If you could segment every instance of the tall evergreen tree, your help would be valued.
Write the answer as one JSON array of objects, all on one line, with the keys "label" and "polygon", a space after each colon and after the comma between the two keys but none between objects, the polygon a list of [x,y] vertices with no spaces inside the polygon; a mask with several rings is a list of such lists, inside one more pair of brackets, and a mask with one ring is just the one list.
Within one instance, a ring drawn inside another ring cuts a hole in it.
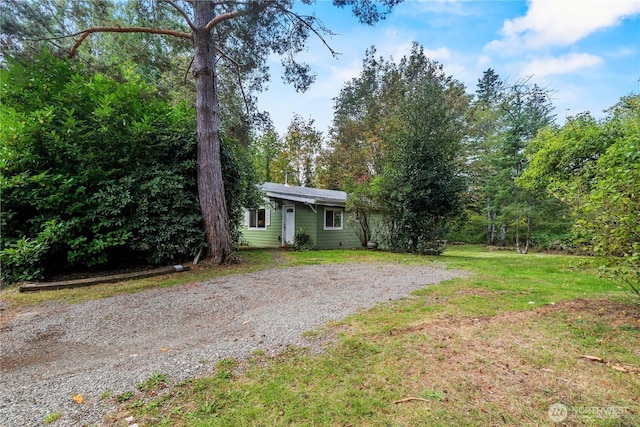
[{"label": "tall evergreen tree", "polygon": [[491,246],[496,240],[496,221],[497,211],[495,207],[495,195],[486,192],[489,177],[495,172],[489,159],[495,157],[497,146],[496,142],[497,136],[500,131],[500,121],[505,83],[493,69],[489,68],[483,74],[482,78],[478,80],[478,84],[474,99],[468,113],[469,130],[465,142],[467,169],[469,180],[466,205],[469,213],[466,217],[466,221],[474,221],[477,216],[486,218],[486,243]]},{"label": "tall evergreen tree", "polygon": [[264,182],[279,182],[279,168],[277,164],[278,155],[284,150],[283,144],[276,131],[271,128],[254,140],[251,145],[251,155],[256,173],[259,179]]},{"label": "tall evergreen tree", "polygon": [[513,242],[519,251],[526,253],[531,245],[531,234],[536,221],[560,209],[546,198],[540,199],[537,194],[518,188],[514,181],[527,167],[525,149],[540,129],[553,123],[555,117],[550,99],[550,91],[531,83],[529,79],[520,80],[510,85],[501,79],[492,69],[487,69],[478,83],[478,87],[469,113],[470,133],[465,141],[467,165],[471,184],[467,195],[469,216],[475,225],[479,225],[480,218],[484,218],[485,240],[486,244],[499,244],[503,246]]}]

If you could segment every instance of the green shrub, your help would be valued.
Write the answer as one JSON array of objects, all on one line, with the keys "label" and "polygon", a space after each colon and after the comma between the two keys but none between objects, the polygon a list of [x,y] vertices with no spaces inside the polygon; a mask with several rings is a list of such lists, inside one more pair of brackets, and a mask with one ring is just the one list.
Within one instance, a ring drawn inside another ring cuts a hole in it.
[{"label": "green shrub", "polygon": [[[43,51],[32,64],[8,60],[8,68],[0,71],[0,121],[3,125],[0,131],[0,166],[3,172],[0,181],[2,195],[1,236],[2,281],[5,285],[18,281],[47,278],[61,271],[124,267],[132,264],[182,262],[193,257],[204,243],[196,176],[195,112],[191,106],[171,104],[158,97],[156,90],[133,76],[131,81],[116,82],[102,75],[86,75],[73,62],[57,59]],[[242,207],[250,205],[257,196],[248,156],[232,141],[222,144],[223,176],[233,236],[238,237]]]},{"label": "green shrub", "polygon": [[65,233],[64,225],[54,220],[44,222],[42,231],[37,234],[34,238],[22,237],[9,244],[5,249],[0,252],[0,263],[2,267],[2,280],[9,283],[20,282],[34,279],[41,278],[44,268],[44,258],[51,248],[61,241]]},{"label": "green shrub", "polygon": [[297,251],[306,251],[314,249],[314,246],[311,237],[303,228],[299,228],[296,232],[294,236],[294,241],[291,247]]}]

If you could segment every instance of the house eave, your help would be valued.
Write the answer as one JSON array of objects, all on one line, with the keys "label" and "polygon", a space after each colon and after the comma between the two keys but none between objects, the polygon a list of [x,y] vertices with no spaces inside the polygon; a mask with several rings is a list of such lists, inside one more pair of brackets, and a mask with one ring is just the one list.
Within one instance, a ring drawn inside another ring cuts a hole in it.
[{"label": "house eave", "polygon": [[266,195],[270,198],[279,201],[284,202],[288,201],[297,202],[309,205],[317,205],[337,207],[344,207],[346,206],[345,202],[341,200],[329,199],[314,198],[301,196],[297,195],[278,193],[279,192],[265,191]]}]

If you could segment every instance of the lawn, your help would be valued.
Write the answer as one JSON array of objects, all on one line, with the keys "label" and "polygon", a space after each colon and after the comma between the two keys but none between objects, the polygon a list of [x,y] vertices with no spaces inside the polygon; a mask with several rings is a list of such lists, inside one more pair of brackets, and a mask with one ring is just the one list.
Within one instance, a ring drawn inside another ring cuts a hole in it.
[{"label": "lawn", "polygon": [[[177,286],[186,281],[201,280],[219,275],[277,266],[281,268],[302,264],[352,262],[442,263],[472,272],[468,277],[430,286],[401,301],[381,305],[307,334],[325,345],[325,353],[311,354],[310,349],[293,347],[275,358],[258,351],[248,360],[221,359],[210,376],[176,384],[159,374],[122,400],[120,411],[109,416],[113,425],[129,425],[124,419],[131,415],[140,426],[469,426],[521,425],[618,426],[640,426],[640,303],[629,291],[598,277],[588,258],[542,254],[517,255],[507,251],[492,251],[479,247],[450,247],[442,257],[426,257],[362,251],[321,251],[311,252],[251,251],[243,254],[246,264],[225,268],[203,268],[175,277],[118,285],[111,292],[132,292],[152,286]],[[96,296],[89,289],[56,291],[57,297],[75,302]],[[14,306],[39,304],[45,295],[34,301],[14,292],[4,292],[2,297]],[[96,293],[103,296],[111,291],[106,289]]]}]

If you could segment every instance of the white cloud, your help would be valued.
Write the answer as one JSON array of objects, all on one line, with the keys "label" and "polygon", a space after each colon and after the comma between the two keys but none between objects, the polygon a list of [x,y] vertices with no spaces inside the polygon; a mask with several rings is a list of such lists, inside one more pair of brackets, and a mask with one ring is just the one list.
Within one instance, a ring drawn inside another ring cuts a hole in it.
[{"label": "white cloud", "polygon": [[614,51],[612,51],[606,52],[606,56],[613,58],[629,58],[637,54],[637,50],[636,48],[626,47],[622,47]]},{"label": "white cloud", "polygon": [[357,61],[352,63],[348,66],[341,67],[333,66],[329,67],[331,71],[331,74],[329,80],[335,83],[345,83],[350,80],[360,75],[362,68],[362,63]]},{"label": "white cloud", "polygon": [[538,49],[553,46],[565,46],[570,45],[598,30],[618,25],[623,18],[640,14],[640,0],[529,0],[529,8],[525,16],[505,21],[501,31],[503,38],[489,43],[486,48],[492,50],[507,52],[517,51],[523,49]]},{"label": "white cloud", "polygon": [[362,68],[361,62],[353,61],[347,64],[330,65],[319,70],[317,80],[306,93],[306,99],[323,99],[330,103],[332,98],[338,95],[341,88],[350,80],[360,75]]},{"label": "white cloud", "polygon": [[451,76],[460,82],[465,83],[469,79],[475,78],[475,75],[471,76],[471,71],[464,63],[456,61],[451,61],[453,62],[446,63],[444,67],[446,74]]},{"label": "white cloud", "polygon": [[440,61],[445,60],[447,60],[451,58],[451,54],[450,50],[446,47],[440,47],[440,48],[433,50],[425,48],[424,52],[427,57],[431,59]]},{"label": "white cloud", "polygon": [[490,57],[486,55],[482,55],[477,59],[476,66],[478,68],[486,68],[490,63],[491,65],[492,61]]},{"label": "white cloud", "polygon": [[384,32],[384,36],[375,44],[377,56],[381,56],[386,59],[393,58],[394,61],[399,61],[402,57],[410,55],[413,40],[415,39],[415,35],[411,32],[399,31],[396,29],[389,29]]},{"label": "white cloud", "polygon": [[[418,35],[411,31],[407,31],[394,29],[389,29],[384,32],[384,36],[380,38],[377,43],[370,43],[375,44],[376,52],[376,57],[382,57],[386,60],[393,59],[394,62],[398,62],[404,57],[410,56],[414,41],[419,39]],[[451,58],[451,51],[445,45],[434,49],[431,49],[422,44],[426,56],[431,59],[439,61],[447,60]],[[360,55],[364,58],[364,49]]]},{"label": "white cloud", "polygon": [[397,11],[393,13],[402,13],[414,15],[416,12],[422,14],[444,14],[465,16],[470,14],[469,9],[464,7],[464,3],[473,0],[416,0],[418,1],[405,2],[409,4],[406,8],[403,8],[403,3],[401,3],[399,7],[396,7]]},{"label": "white cloud", "polygon": [[594,55],[583,53],[578,54],[569,54],[562,57],[536,59],[528,63],[521,71],[521,77],[530,76],[534,76],[537,78],[542,78],[551,75],[564,74],[571,73],[579,69],[587,67],[591,67],[603,63],[602,58]]}]

